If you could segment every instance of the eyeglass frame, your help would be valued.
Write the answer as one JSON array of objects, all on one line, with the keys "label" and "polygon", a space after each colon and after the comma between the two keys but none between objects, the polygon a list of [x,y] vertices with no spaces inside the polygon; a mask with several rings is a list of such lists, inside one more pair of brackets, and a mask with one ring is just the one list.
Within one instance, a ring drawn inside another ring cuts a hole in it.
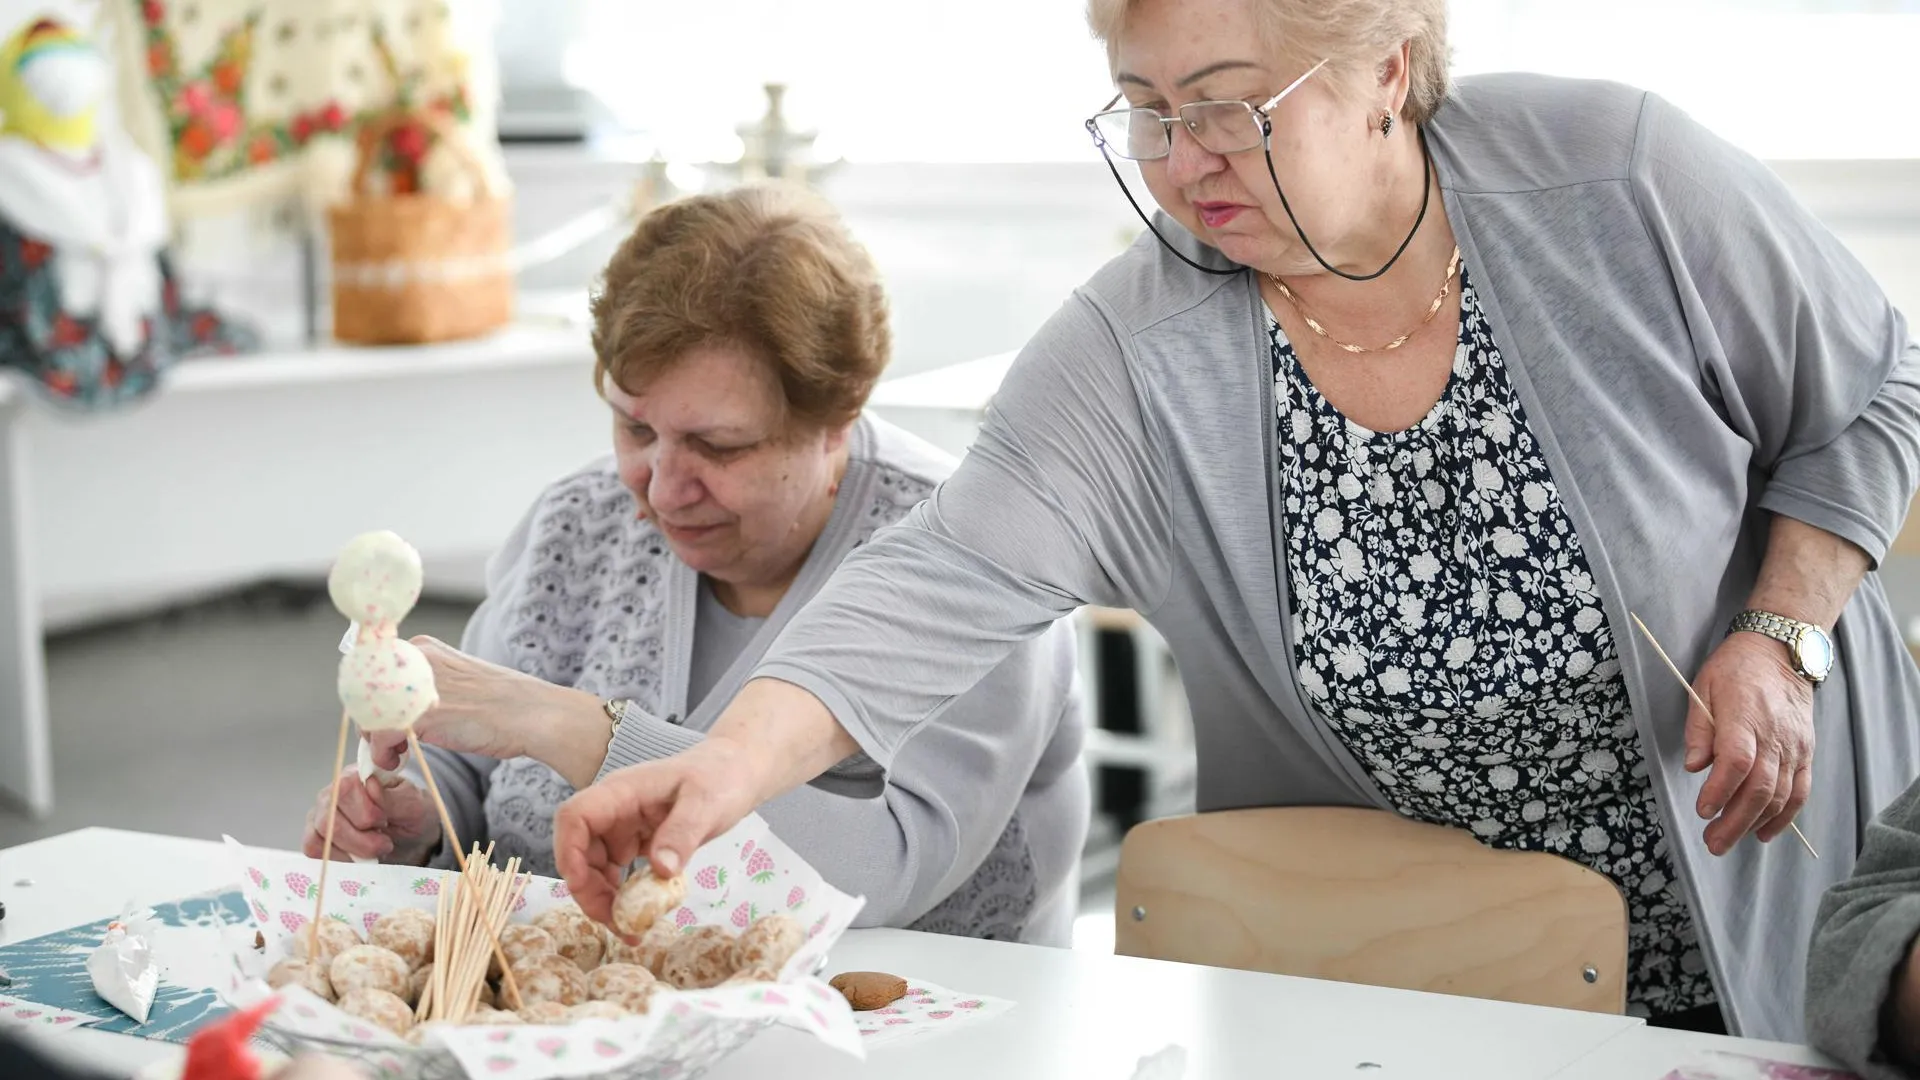
[{"label": "eyeglass frame", "polygon": [[1176,108],[1172,116],[1154,116],[1163,126],[1166,137],[1166,152],[1154,157],[1136,158],[1115,149],[1098,128],[1100,117],[1140,112],[1155,113],[1152,109],[1130,107],[1125,109],[1112,108],[1125,94],[1118,93],[1099,111],[1084,121],[1084,125],[1103,154],[1111,150],[1124,159],[1137,162],[1161,161],[1171,157],[1173,149],[1173,128],[1176,123],[1185,126],[1193,136],[1192,125],[1181,115],[1189,108],[1211,105],[1240,105],[1257,118],[1261,132],[1260,140],[1254,144],[1231,151],[1215,151],[1202,145],[1210,153],[1227,154],[1242,153],[1258,148],[1270,149],[1270,139],[1273,128],[1270,112],[1285,98],[1330,61],[1324,58],[1258,107],[1243,100],[1206,100],[1189,102]]}]

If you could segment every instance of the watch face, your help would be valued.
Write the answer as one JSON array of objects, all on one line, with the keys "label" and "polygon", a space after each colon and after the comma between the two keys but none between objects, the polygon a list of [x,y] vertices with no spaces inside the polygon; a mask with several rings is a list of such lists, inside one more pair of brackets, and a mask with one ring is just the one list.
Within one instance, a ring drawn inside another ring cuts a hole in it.
[{"label": "watch face", "polygon": [[1796,657],[1804,671],[1815,678],[1824,679],[1830,672],[1835,662],[1835,653],[1831,640],[1825,633],[1815,629],[1808,629],[1801,634],[1795,648]]}]

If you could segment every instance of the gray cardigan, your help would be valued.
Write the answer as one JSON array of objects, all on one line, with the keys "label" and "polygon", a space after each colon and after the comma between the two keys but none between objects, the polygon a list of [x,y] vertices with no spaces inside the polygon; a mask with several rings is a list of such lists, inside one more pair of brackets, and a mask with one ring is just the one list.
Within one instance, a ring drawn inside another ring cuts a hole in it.
[{"label": "gray cardigan", "polygon": [[[1065,625],[1012,649],[982,681],[950,704],[950,724],[894,759],[895,782],[878,798],[855,802],[813,790],[796,791],[760,809],[772,829],[835,886],[868,899],[856,925],[894,926],[1059,946],[1069,945],[1078,898],[1078,865],[1090,813],[1089,779],[1078,759],[1085,732],[1072,633]],[[672,555],[652,524],[640,521],[610,459],[600,460],[555,483],[539,498],[488,567],[488,595],[467,626],[461,647],[470,654],[560,684],[631,700],[600,773],[679,752],[698,742],[774,638],[846,555],[919,502],[954,466],[953,458],[879,419],[864,415],[854,426],[847,469],[832,514],[796,580],[748,646],[702,701],[687,695],[700,576]],[[535,872],[552,873],[552,814],[573,789],[553,770],[527,757],[503,761],[427,748],[462,841],[497,841],[504,856],[520,856]]]},{"label": "gray cardigan", "polygon": [[[1820,893],[1848,872],[1862,823],[1920,772],[1920,685],[1877,577],[1870,574],[1837,623],[1839,667],[1815,701],[1819,748],[1803,828],[1825,857],[1815,862],[1798,844],[1744,842],[1724,859],[1708,854],[1692,803],[1702,779],[1683,771],[1684,692],[1628,623],[1637,611],[1685,670],[1697,671],[1757,581],[1772,513],[1790,515],[1853,541],[1878,561],[1898,528],[1920,475],[1920,351],[1872,278],[1763,168],[1656,97],[1618,85],[1519,75],[1465,79],[1427,128],[1451,223],[1520,398],[1590,560],[1621,655],[1625,683],[1662,817],[1729,1024],[1752,1037],[1801,1038],[1805,948]],[[1079,288],[1019,355],[961,469],[921,508],[856,554],[771,650],[759,671],[816,693],[866,752],[815,783],[857,792],[1009,648],[1086,602],[1139,609],[1171,644],[1192,703],[1201,809],[1303,804],[1391,806],[1306,700],[1297,682],[1280,559],[1269,357],[1263,304],[1250,274],[1205,276],[1172,259],[1148,235]],[[1163,216],[1159,226],[1195,259],[1229,265]]]},{"label": "gray cardigan", "polygon": [[1807,1006],[1810,1040],[1868,1080],[1891,1080],[1912,1075],[1891,1065],[1880,1051],[1880,1017],[1890,992],[1892,978],[1903,965],[1920,926],[1920,784],[1915,784],[1869,825],[1852,877],[1829,891],[1820,907],[1808,962]]}]

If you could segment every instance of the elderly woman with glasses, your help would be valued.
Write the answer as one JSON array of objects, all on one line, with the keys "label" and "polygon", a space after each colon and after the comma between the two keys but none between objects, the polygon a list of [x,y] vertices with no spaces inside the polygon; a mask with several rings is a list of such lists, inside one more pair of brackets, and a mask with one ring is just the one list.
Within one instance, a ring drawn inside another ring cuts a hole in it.
[{"label": "elderly woman with glasses", "polygon": [[[1014,364],[964,465],[929,501],[847,561],[694,751],[612,777],[562,808],[558,862],[591,911],[607,911],[607,865],[644,852],[664,871],[763,799],[807,781],[880,786],[938,712],[1013,647],[1083,603],[1135,607],[1166,636],[1182,670],[1196,729],[1200,809],[1317,803],[1374,807],[1465,830],[1493,847],[1562,854],[1612,878],[1629,905],[1629,1007],[1664,1023],[1797,1039],[1806,944],[1822,889],[1848,872],[1862,823],[1920,771],[1920,683],[1875,574],[1920,476],[1920,350],[1876,283],[1767,170],[1657,97],[1619,85],[1516,75],[1449,81],[1443,0],[1091,0],[1121,101],[1088,122],[1107,158],[1132,159],[1158,210],[1148,235],[1075,293]],[[1663,664],[1655,635],[1699,696]]]}]

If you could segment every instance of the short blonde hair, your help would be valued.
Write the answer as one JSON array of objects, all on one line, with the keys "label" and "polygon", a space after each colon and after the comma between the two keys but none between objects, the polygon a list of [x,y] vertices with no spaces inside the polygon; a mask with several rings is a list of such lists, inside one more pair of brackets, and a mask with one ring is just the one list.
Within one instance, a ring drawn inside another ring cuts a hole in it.
[{"label": "short blonde hair", "polygon": [[[1350,72],[1357,67],[1369,67],[1404,42],[1410,42],[1409,91],[1401,119],[1416,125],[1424,123],[1438,110],[1449,89],[1450,50],[1447,41],[1447,0],[1251,0],[1266,43],[1302,70],[1325,58],[1329,68]],[[1088,0],[1088,20],[1095,37],[1107,46],[1110,62],[1116,54],[1118,38],[1137,0]]]},{"label": "short blonde hair", "polygon": [[717,345],[744,349],[771,369],[782,386],[789,426],[833,428],[856,419],[889,359],[891,342],[886,298],[876,266],[827,200],[796,186],[771,183],[688,197],[651,210],[611,258],[590,303],[596,386],[604,390],[607,379],[631,394],[699,348]]}]

